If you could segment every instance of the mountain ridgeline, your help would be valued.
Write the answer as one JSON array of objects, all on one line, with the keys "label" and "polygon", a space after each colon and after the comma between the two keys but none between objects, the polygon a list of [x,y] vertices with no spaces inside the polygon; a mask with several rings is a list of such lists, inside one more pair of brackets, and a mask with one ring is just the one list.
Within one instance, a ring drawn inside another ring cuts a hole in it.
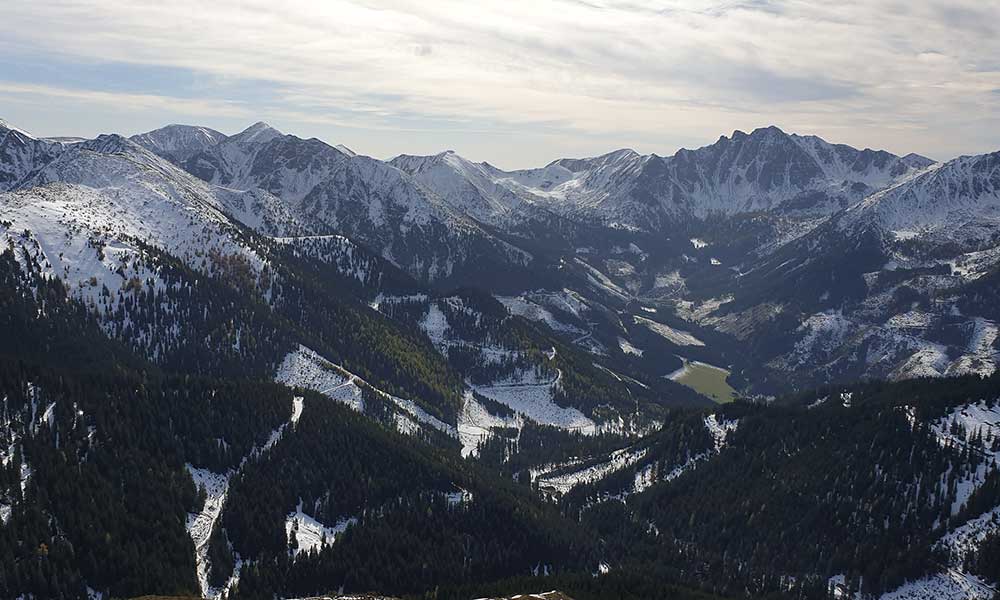
[{"label": "mountain ridgeline", "polygon": [[936,160],[848,146],[765,127],[666,157],[620,150],[596,157],[559,159],[541,168],[507,171],[448,152],[380,160],[258,123],[232,136],[205,127],[174,125],[130,137],[38,138],[0,120],[0,597],[106,599],[154,594],[242,599],[373,593],[424,599],[512,596],[558,589],[575,598],[995,598],[1000,581],[1000,373],[1000,153]]}]

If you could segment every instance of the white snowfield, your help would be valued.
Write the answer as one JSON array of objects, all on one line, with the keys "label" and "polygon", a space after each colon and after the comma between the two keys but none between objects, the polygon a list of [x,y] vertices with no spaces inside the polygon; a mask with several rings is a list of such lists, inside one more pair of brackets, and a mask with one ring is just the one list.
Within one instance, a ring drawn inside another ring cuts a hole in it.
[{"label": "white snowfield", "polygon": [[705,343],[686,331],[682,331],[647,318],[634,315],[632,318],[637,325],[641,325],[658,335],[672,344],[680,346],[704,346]]},{"label": "white snowfield", "polygon": [[974,318],[973,323],[973,334],[966,348],[966,352],[948,367],[948,374],[977,374],[985,377],[993,374],[996,369],[999,353],[993,348],[1000,332],[996,324],[991,321],[981,318]]},{"label": "white snowfield", "polygon": [[579,470],[558,475],[541,475],[535,479],[540,487],[551,489],[562,494],[569,492],[574,486],[598,481],[611,474],[631,466],[641,460],[647,453],[647,449],[634,450],[629,447],[612,452],[607,461],[598,463]]},{"label": "white snowfield", "polygon": [[511,314],[517,315],[533,321],[542,322],[554,331],[569,334],[581,334],[585,332],[578,327],[561,322],[544,306],[525,295],[519,296],[496,296],[497,300],[505,306]]},{"label": "white snowfield", "polygon": [[[195,547],[195,553],[197,577],[202,594],[206,597],[213,597],[213,590],[209,584],[208,579],[210,566],[208,557],[209,541],[212,531],[220,516],[224,505],[232,472],[222,474],[214,473],[205,469],[196,468],[188,464],[187,469],[196,487],[205,490],[206,494],[205,504],[198,513],[188,513],[186,527]],[[222,593],[214,593],[215,598]]]},{"label": "white snowfield", "polygon": [[588,282],[593,288],[606,293],[621,300],[627,301],[631,299],[631,294],[611,280],[610,278],[598,269],[579,258],[574,258],[575,263],[584,268]]},{"label": "white snowfield", "polygon": [[644,351],[637,347],[627,340],[623,338],[618,339],[619,346],[623,353],[637,356],[641,357]]},{"label": "white snowfield", "polygon": [[883,594],[880,600],[988,600],[994,597],[996,589],[977,576],[952,569],[948,569],[944,572],[905,584],[896,590]]},{"label": "white snowfield", "polygon": [[355,410],[363,413],[364,407],[361,389],[356,383],[356,379],[341,368],[324,359],[314,351],[301,345],[296,351],[288,354],[279,366],[274,381],[290,387],[299,387],[316,391],[332,399],[346,404]]},{"label": "white snowfield", "polygon": [[524,373],[519,376],[487,385],[473,385],[476,392],[507,406],[517,412],[541,424],[554,426],[588,435],[595,435],[598,429],[597,424],[576,408],[559,406],[553,401],[554,394],[560,386],[561,372],[554,378],[548,379],[541,378],[534,373]]},{"label": "white snowfield", "polygon": [[998,264],[1000,264],[1000,245],[995,247],[968,252],[960,255],[946,262],[951,268],[952,273],[961,277],[966,280],[971,281],[978,279],[989,272]]},{"label": "white snowfield", "polygon": [[[4,196],[4,218],[15,217],[15,232],[20,219],[46,223],[63,230],[71,229],[136,238],[161,248],[185,260],[195,269],[202,269],[201,261],[194,259],[215,245],[224,254],[241,254],[259,269],[262,260],[238,241],[232,229],[233,222],[227,214],[227,207],[215,188],[136,145],[117,136],[104,136],[91,143],[93,148],[74,147],[67,150],[21,186],[20,190]],[[36,202],[45,204],[39,211]]]},{"label": "white snowfield", "polygon": [[938,545],[948,551],[951,564],[959,565],[963,564],[966,557],[975,552],[987,537],[1000,531],[1000,505],[980,516],[969,521],[942,537]]},{"label": "white snowfield", "polygon": [[341,402],[362,413],[364,409],[361,386],[366,386],[375,393],[390,401],[398,410],[396,416],[397,428],[405,433],[417,433],[423,424],[453,437],[458,437],[457,429],[431,415],[411,400],[394,396],[371,385],[362,378],[327,360],[314,351],[300,344],[297,349],[289,353],[282,362],[275,375],[275,381],[290,387],[299,387],[316,391],[336,401]]},{"label": "white snowfield", "polygon": [[[565,494],[577,485],[595,482],[638,463],[647,455],[649,449],[628,447],[612,452],[607,460],[574,470],[566,471],[567,468],[586,462],[579,459],[556,465],[548,465],[532,470],[532,478],[543,486],[560,493]],[[701,462],[720,452],[725,447],[728,435],[737,429],[739,424],[739,420],[719,420],[716,414],[705,416],[704,425],[713,438],[713,446],[710,450],[689,456],[667,470],[661,469],[657,463],[648,464],[636,472],[632,489],[625,491],[624,495],[640,493],[656,483],[669,481],[694,468]],[[552,474],[557,471],[565,471],[558,474]]]},{"label": "white snowfield", "polygon": [[[950,413],[933,424],[932,428],[941,443],[952,442],[965,446],[975,436],[981,436],[986,442],[1000,437],[1000,400],[995,399],[989,402],[985,400],[956,407]],[[964,437],[953,435],[950,430],[953,424],[960,426],[964,431]],[[980,453],[985,457],[1000,458],[998,454],[987,448],[983,448]]]},{"label": "white snowfield", "polygon": [[287,516],[285,526],[287,539],[290,545],[295,541],[295,547],[291,554],[296,557],[301,553],[307,553],[320,550],[324,547],[333,544],[339,536],[351,526],[357,523],[357,519],[352,517],[339,519],[333,526],[327,526],[304,512],[301,499],[295,510]]},{"label": "white snowfield", "polygon": [[[226,212],[225,202],[239,196],[221,192],[132,143],[117,136],[104,136],[63,150],[62,154],[12,192],[0,192],[0,245],[26,250],[41,266],[42,276],[62,279],[69,291],[100,317],[118,308],[118,292],[136,289],[166,289],[155,267],[145,267],[146,252],[139,247],[142,243],[177,257],[197,272],[209,274],[218,270],[213,256],[229,261],[235,258],[248,266],[251,273],[259,273],[267,262],[248,246]],[[136,330],[133,341],[150,349],[154,361],[156,344],[147,331]],[[112,338],[121,333],[109,320],[101,319],[101,325]],[[14,253],[20,263],[26,262],[21,250]]]},{"label": "white snowfield", "polygon": [[463,408],[458,417],[457,427],[459,439],[462,444],[461,453],[463,457],[475,456],[478,452],[478,446],[491,435],[491,430],[495,428],[511,428],[522,429],[524,422],[524,417],[516,414],[512,417],[503,417],[492,414],[477,400],[471,390],[467,390],[463,397]]},{"label": "white snowfield", "polygon": [[679,300],[675,302],[674,312],[680,318],[690,322],[711,324],[709,317],[725,304],[733,301],[734,297],[731,295],[724,296],[710,299],[695,303],[694,301],[684,300]]}]

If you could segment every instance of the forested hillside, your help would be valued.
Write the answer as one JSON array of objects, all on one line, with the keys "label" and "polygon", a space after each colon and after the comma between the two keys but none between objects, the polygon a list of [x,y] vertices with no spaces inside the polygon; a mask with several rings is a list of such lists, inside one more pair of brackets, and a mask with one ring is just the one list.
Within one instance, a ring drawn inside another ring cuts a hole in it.
[{"label": "forested hillside", "polygon": [[0,123],[0,598],[106,600],[149,594],[263,600],[374,593],[416,600],[506,597],[558,589],[577,600],[667,598],[931,598],[993,600],[1000,580],[1000,331],[996,322],[998,214],[995,155],[965,157],[944,163],[833,144],[767,127],[668,157],[622,150],[591,158],[558,160],[540,169],[505,171],[449,153],[383,161],[257,124],[231,137],[206,128],[172,126],[130,138],[112,134],[81,141],[36,138]]}]

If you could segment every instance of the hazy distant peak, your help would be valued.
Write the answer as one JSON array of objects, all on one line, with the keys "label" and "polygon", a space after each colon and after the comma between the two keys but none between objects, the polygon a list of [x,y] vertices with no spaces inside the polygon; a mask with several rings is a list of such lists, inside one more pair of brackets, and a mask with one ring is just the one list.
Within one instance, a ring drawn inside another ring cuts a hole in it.
[{"label": "hazy distant peak", "polygon": [[282,132],[274,128],[265,122],[259,121],[249,127],[233,137],[233,139],[237,139],[242,142],[249,142],[264,143],[273,139],[284,135]]}]

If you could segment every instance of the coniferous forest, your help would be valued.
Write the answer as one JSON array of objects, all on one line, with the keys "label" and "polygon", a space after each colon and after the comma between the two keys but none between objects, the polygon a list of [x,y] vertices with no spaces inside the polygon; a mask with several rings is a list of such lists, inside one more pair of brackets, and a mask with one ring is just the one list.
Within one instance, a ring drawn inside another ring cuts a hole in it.
[{"label": "coniferous forest", "polygon": [[[796,122],[823,122],[831,132],[882,126],[885,119],[853,111],[892,106],[892,145],[911,142],[932,94],[966,98],[961,112],[982,113],[996,104],[995,34],[973,52],[957,52],[956,43],[1000,20],[988,3],[823,7],[806,2],[645,3],[597,2],[448,4],[363,2],[211,3],[178,11],[174,3],[17,3],[0,8],[0,98],[31,115],[38,95],[91,106],[125,94],[127,123],[147,123],[151,106],[184,116],[213,107],[231,121],[261,107],[316,135],[351,130],[372,147],[351,148],[280,131],[260,121],[231,136],[202,125],[169,125],[143,134],[45,137],[0,121],[0,600],[664,600],[1000,600],[1000,152],[984,153],[990,127],[964,124],[973,153],[948,160],[853,146],[766,125],[671,154],[624,149],[513,170],[447,152],[378,159],[364,153],[438,133],[487,145],[529,126],[531,142],[506,153],[511,161],[528,161],[591,121],[566,95],[596,107],[605,127],[572,150],[582,152],[614,133],[654,150],[705,136],[701,113],[728,124],[736,107],[757,100],[754,119],[788,109]],[[41,85],[53,47],[74,80],[127,78],[155,67],[156,95]],[[804,30],[810,51],[840,65],[816,81],[771,72],[772,62],[797,71],[808,52],[775,60],[773,47]],[[704,104],[690,91],[714,75],[748,91]],[[64,110],[45,112],[44,126],[96,127],[104,123]],[[214,71],[198,71],[231,36],[238,29],[239,52]],[[442,99],[435,91],[471,55],[460,95]],[[461,114],[478,94],[490,95],[489,123]],[[832,43],[830,31],[861,22],[867,27],[847,44]],[[884,69],[864,51],[906,53],[899,68]],[[863,96],[888,93],[893,76],[907,92],[897,104]],[[515,124],[498,117],[497,105],[531,107]],[[392,71],[415,86],[398,93],[381,88]],[[55,36],[38,57],[21,54],[35,37]],[[509,45],[500,58],[470,52],[479,43]],[[717,45],[735,20],[756,30]],[[490,87],[529,74],[533,90]],[[187,56],[183,68],[156,60],[167,49]],[[608,66],[599,76],[566,68],[568,62]],[[781,32],[759,39],[758,23],[781,20]],[[241,99],[193,97],[221,86]],[[446,44],[416,39],[431,30],[446,32]],[[377,134],[359,133],[361,117],[378,121]],[[571,23],[560,38],[547,36],[553,21]],[[585,43],[621,24],[611,43]],[[700,36],[691,49],[672,46],[687,35]],[[343,66],[325,71],[302,54]],[[313,94],[316,83],[351,94]],[[634,102],[656,101],[654,120]],[[959,67],[971,70],[959,83],[946,75]],[[494,24],[477,15],[504,10]],[[223,28],[231,12],[249,17]]]},{"label": "coniferous forest", "polygon": [[[662,425],[637,439],[623,431],[587,436],[530,422],[506,435],[502,428],[479,444],[476,460],[461,458],[448,436],[399,434],[389,404],[377,409],[381,393],[364,393],[370,404],[364,415],[311,390],[298,390],[234,373],[219,378],[202,371],[228,373],[226,366],[192,369],[162,357],[154,362],[113,338],[58,282],[25,274],[10,251],[2,255],[4,335],[0,373],[6,427],[0,497],[10,509],[0,536],[3,595],[84,598],[88,589],[114,598],[156,593],[199,595],[195,548],[184,524],[209,501],[189,469],[231,474],[222,509],[208,539],[208,583],[219,588],[237,576],[226,592],[231,598],[267,598],[341,591],[458,598],[558,587],[579,598],[705,597],[722,596],[825,597],[830,588],[822,573],[844,573],[846,583],[864,594],[878,594],[932,573],[948,559],[935,539],[1000,505],[1000,478],[994,470],[960,503],[960,488],[1000,446],[995,435],[948,425],[949,444],[930,426],[972,399],[997,397],[997,377],[879,383],[823,388],[770,403],[739,402],[713,412],[716,423],[739,423],[720,446],[701,408],[661,408]],[[456,339],[489,339],[528,358],[542,353],[530,326],[487,325],[508,318],[496,307],[457,327]],[[301,550],[286,517],[300,511],[323,524],[348,523],[333,541]],[[995,572],[996,535],[988,535],[978,550],[964,557],[965,568],[989,581]],[[639,457],[597,479],[584,479],[566,492],[548,482],[598,467],[616,455]],[[427,308],[414,305],[415,317],[390,310],[383,325],[405,340]],[[223,285],[207,301],[135,298],[140,305],[212,308],[227,292]],[[189,320],[184,327],[200,328],[209,347],[216,322]],[[491,377],[452,359],[448,365],[472,380]],[[483,396],[481,404],[502,418],[515,413]],[[282,332],[280,317],[267,317],[260,330]],[[634,483],[641,472],[651,481],[640,489]]]}]

